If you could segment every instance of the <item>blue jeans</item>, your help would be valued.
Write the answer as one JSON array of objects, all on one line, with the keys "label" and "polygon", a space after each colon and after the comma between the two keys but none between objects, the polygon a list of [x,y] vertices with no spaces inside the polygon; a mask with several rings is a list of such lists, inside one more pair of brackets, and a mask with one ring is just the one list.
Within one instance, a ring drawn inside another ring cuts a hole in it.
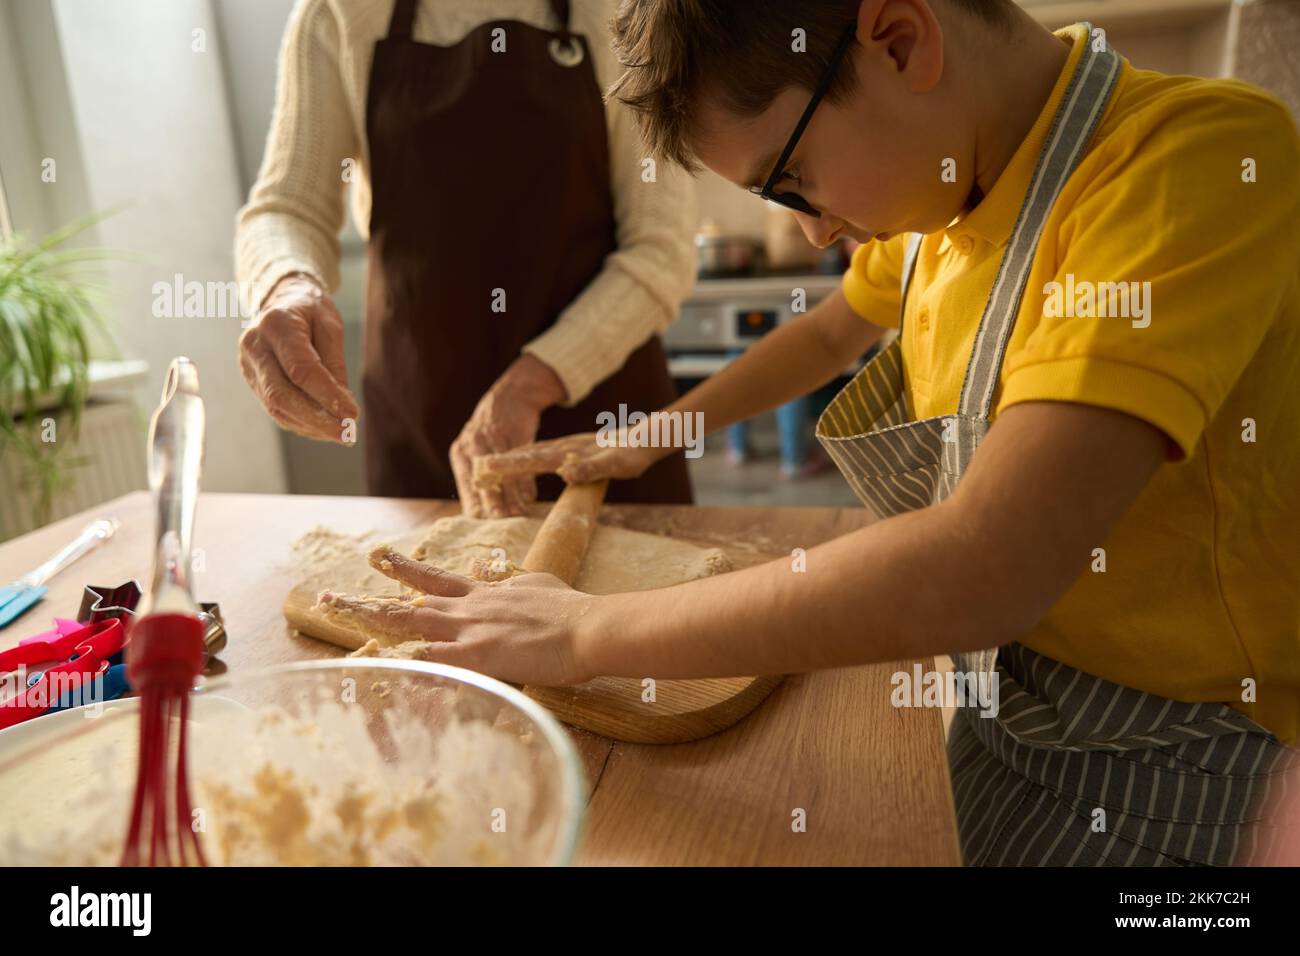
[{"label": "blue jeans", "polygon": [[[789,470],[799,469],[806,462],[808,450],[808,441],[804,426],[807,419],[809,400],[806,395],[778,407],[775,411],[777,422],[782,465]],[[727,439],[729,447],[738,452],[745,452],[747,445],[750,421],[740,421],[727,428]],[[734,358],[742,354],[739,349],[729,354]]]}]

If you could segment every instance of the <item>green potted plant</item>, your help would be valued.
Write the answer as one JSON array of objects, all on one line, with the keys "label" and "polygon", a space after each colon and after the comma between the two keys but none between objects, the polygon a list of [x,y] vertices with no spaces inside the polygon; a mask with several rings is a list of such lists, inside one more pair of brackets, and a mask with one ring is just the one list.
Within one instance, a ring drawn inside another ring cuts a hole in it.
[{"label": "green potted plant", "polygon": [[[100,288],[96,275],[103,251],[65,246],[68,240],[98,221],[99,216],[58,231],[39,242],[28,241],[10,228],[6,209],[0,208],[0,391],[0,454],[15,456],[26,479],[24,490],[34,494],[37,525],[48,522],[55,495],[69,483],[69,469],[82,462],[60,451],[75,444],[89,391],[92,342],[96,334],[107,334],[97,303]],[[70,428],[71,436],[58,435],[51,423]]]}]

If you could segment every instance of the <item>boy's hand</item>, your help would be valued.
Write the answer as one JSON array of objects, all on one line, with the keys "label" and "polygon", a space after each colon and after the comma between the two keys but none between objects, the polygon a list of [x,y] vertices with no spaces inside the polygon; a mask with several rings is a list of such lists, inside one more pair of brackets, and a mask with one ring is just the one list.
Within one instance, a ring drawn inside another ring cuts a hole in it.
[{"label": "boy's hand", "polygon": [[370,552],[369,562],[374,569],[422,594],[408,600],[360,599],[325,591],[317,599],[328,613],[343,615],[385,636],[385,642],[429,641],[419,659],[475,670],[501,680],[544,686],[564,686],[583,682],[595,676],[580,658],[576,636],[579,623],[601,598],[574,590],[552,575],[532,572],[495,583],[479,581],[428,565],[383,546]]},{"label": "boy's hand", "polygon": [[620,433],[616,441],[607,447],[597,443],[597,433],[582,433],[530,444],[505,453],[483,455],[475,458],[473,466],[474,483],[481,488],[491,488],[511,479],[554,472],[570,484],[586,483],[608,478],[624,479],[638,477],[673,449],[658,447],[627,447],[624,434]]}]

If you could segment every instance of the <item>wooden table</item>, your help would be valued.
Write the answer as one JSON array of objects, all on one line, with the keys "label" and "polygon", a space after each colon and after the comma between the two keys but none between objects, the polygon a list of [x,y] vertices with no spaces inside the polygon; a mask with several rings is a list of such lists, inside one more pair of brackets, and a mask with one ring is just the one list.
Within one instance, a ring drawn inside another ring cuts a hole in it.
[{"label": "wooden table", "polygon": [[[755,712],[730,730],[698,742],[669,746],[629,745],[572,729],[592,790],[579,862],[590,865],[803,865],[960,865],[959,849],[939,710],[891,707],[889,675],[913,665],[913,661],[789,676]],[[347,534],[396,535],[458,510],[455,502],[351,497],[203,494],[197,511],[195,575],[196,599],[219,602],[230,639],[217,668],[238,672],[280,663],[341,655],[340,649],[296,634],[281,617],[282,599],[302,575],[290,545],[317,524]],[[123,524],[114,539],[55,578],[44,601],[0,634],[0,650],[49,626],[53,616],[75,617],[85,584],[113,586],[134,577],[147,587],[152,557],[154,515],[148,493],[138,491],[0,546],[0,581],[14,580],[54,553],[94,517],[115,515]],[[860,527],[869,520],[862,509],[605,506],[601,521],[704,541],[755,542],[759,550],[778,553],[811,546]],[[792,827],[798,810],[805,810],[806,831]]]}]

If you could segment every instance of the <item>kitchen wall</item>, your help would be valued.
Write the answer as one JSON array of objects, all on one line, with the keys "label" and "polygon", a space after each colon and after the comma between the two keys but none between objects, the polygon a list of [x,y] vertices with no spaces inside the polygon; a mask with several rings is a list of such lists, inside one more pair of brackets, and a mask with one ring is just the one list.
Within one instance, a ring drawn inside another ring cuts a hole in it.
[{"label": "kitchen wall", "polygon": [[[220,47],[231,106],[242,196],[246,196],[256,178],[273,109],[278,52],[293,0],[215,0],[213,5],[222,40]],[[290,491],[307,494],[364,494],[363,439],[355,446],[345,447],[312,441],[283,431],[279,434]],[[341,284],[332,297],[345,322],[346,350],[351,388],[357,393],[360,386],[361,334],[364,305],[365,271],[365,247],[349,214],[342,237]]]},{"label": "kitchen wall", "polygon": [[[7,196],[16,228],[34,235],[43,235],[82,216],[91,207],[79,139],[71,111],[62,107],[71,102],[51,3],[21,0],[0,5],[0,133],[0,168],[8,177]],[[39,189],[31,176],[46,157],[59,158],[57,185],[42,183]],[[97,235],[93,229],[87,238]]]},{"label": "kitchen wall", "polygon": [[1300,71],[1297,67],[1297,52],[1300,48],[1300,0],[1270,0],[1241,6],[1232,24],[1232,42],[1227,67],[1230,74],[1268,89],[1280,97],[1289,107],[1294,118],[1300,123]]},{"label": "kitchen wall", "polygon": [[[241,318],[155,318],[155,284],[180,274],[188,281],[227,283],[233,272],[231,242],[234,216],[243,196],[217,28],[210,0],[161,0],[106,3],[101,0],[8,0],[0,6],[0,52],[4,63],[0,161],[18,229],[36,236],[96,212],[122,207],[80,240],[116,252],[106,269],[106,312],[123,356],[147,360],[151,369],[134,396],[142,410],[155,407],[168,361],[176,355],[189,355],[200,368],[208,418],[204,488],[223,491],[278,492],[287,488],[279,434],[245,386],[235,357]],[[53,183],[40,178],[44,159],[55,160]]]}]

